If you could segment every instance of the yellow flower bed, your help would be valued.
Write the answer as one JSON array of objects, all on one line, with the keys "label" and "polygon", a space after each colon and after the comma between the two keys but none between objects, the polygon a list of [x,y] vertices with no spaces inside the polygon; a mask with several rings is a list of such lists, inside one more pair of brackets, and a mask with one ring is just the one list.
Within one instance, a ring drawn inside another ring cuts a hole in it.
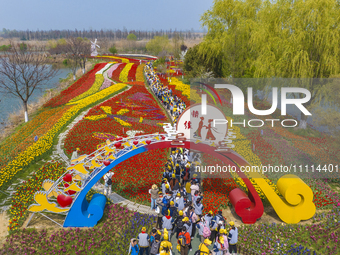
[{"label": "yellow flower bed", "polygon": [[58,133],[63,129],[65,125],[69,123],[80,111],[89,106],[124,88],[127,86],[120,83],[100,91],[93,95],[87,97],[83,99],[76,102],[77,104],[66,111],[62,117],[58,121],[50,130],[35,143],[22,152],[4,168],[0,170],[0,187],[5,183],[12,179],[16,173],[20,171],[26,166],[27,166],[38,157],[42,155],[46,152],[51,149],[53,145],[53,141]]},{"label": "yellow flower bed", "polygon": [[[261,165],[261,161],[258,156],[254,153],[253,154],[251,143],[246,137],[241,134],[240,129],[239,127],[234,126],[232,127],[228,126],[228,128],[233,129],[233,133],[235,131],[237,140],[233,141],[235,148],[232,149],[239,154],[248,162],[253,166],[259,166]],[[251,173],[249,173],[245,172],[246,176],[248,176],[251,182],[257,191],[261,198],[265,197],[261,189],[251,177]],[[259,175],[266,180],[266,181],[277,194],[280,195],[280,194],[276,186],[265,176],[260,172]],[[228,123],[230,123],[232,119],[230,117],[226,117],[228,121]],[[245,186],[244,182],[241,186],[245,187]]]},{"label": "yellow flower bed", "polygon": [[105,114],[101,114],[103,115],[100,115],[88,116],[83,119],[93,120],[91,121],[96,121],[107,117],[107,115]]},{"label": "yellow flower bed", "polygon": [[130,63],[126,65],[120,74],[119,79],[122,82],[128,82],[128,75],[130,70],[133,65],[133,63]]},{"label": "yellow flower bed", "polygon": [[104,81],[104,79],[103,74],[96,74],[95,82],[94,83],[89,90],[74,98],[69,101],[69,103],[71,103],[80,100],[97,92],[98,92]]},{"label": "yellow flower bed", "polygon": [[142,123],[143,121],[143,117],[140,117],[139,123]]},{"label": "yellow flower bed", "polygon": [[175,89],[183,92],[181,93],[188,98],[190,101],[190,85],[184,83],[178,80],[178,79],[174,77],[172,78],[171,79],[170,85],[174,85],[176,86]]},{"label": "yellow flower bed", "polygon": [[100,108],[107,114],[112,114],[112,108],[109,106],[101,106]]},{"label": "yellow flower bed", "polygon": [[118,115],[122,115],[130,111],[127,109],[120,109],[116,114]]},{"label": "yellow flower bed", "polygon": [[120,119],[116,117],[113,118],[117,121],[117,122],[123,126],[129,127],[133,125]]},{"label": "yellow flower bed", "polygon": [[145,64],[141,64],[143,65],[138,65],[136,72],[136,81],[144,82],[144,74],[143,72]]}]

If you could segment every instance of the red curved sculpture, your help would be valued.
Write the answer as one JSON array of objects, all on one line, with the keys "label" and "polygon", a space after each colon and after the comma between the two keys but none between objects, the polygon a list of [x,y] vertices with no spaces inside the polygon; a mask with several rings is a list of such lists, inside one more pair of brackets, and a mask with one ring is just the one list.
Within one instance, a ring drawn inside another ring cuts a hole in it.
[{"label": "red curved sculpture", "polygon": [[[206,144],[196,144],[193,142],[185,141],[182,146],[183,147],[189,149],[197,150],[202,152],[207,153],[219,159],[226,164],[236,167],[236,172],[246,185],[248,189],[248,196],[249,197],[245,198],[245,194],[238,191],[233,192],[232,190],[230,193],[233,194],[229,197],[235,201],[235,205],[233,204],[235,211],[241,218],[244,223],[249,224],[253,224],[263,215],[264,209],[261,199],[258,194],[255,188],[245,174],[241,172],[239,166],[235,162],[236,160],[240,161],[244,161],[240,156],[232,152],[221,152],[215,151],[215,147],[210,146]],[[177,144],[173,145],[171,141],[163,141],[165,142],[156,143],[146,146],[148,150],[172,147],[179,147]],[[242,201],[241,203],[237,201]],[[234,206],[237,204],[237,207]],[[248,199],[248,201],[245,200]]]}]

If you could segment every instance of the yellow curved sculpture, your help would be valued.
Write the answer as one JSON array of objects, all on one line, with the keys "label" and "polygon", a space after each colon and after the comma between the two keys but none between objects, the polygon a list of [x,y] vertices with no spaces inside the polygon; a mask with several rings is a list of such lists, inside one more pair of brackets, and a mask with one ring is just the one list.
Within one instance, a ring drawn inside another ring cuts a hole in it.
[{"label": "yellow curved sculpture", "polygon": [[280,219],[286,223],[290,224],[294,224],[298,223],[302,220],[307,220],[313,217],[316,211],[315,203],[314,205],[313,200],[313,193],[310,187],[301,180],[298,176],[290,174],[282,177],[278,180],[277,185],[278,190],[282,194],[283,198],[279,197],[275,192],[261,176],[257,173],[250,173],[251,176],[261,189],[273,207]]}]

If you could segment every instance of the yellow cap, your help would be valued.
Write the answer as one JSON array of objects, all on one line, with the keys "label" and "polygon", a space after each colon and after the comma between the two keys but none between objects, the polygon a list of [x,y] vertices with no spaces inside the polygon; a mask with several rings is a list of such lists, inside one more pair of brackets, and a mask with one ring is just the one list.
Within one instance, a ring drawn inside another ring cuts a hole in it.
[{"label": "yellow cap", "polygon": [[197,177],[197,174],[194,174],[193,177]]},{"label": "yellow cap", "polygon": [[208,245],[212,245],[210,244],[212,243],[208,238],[204,240],[204,243]]},{"label": "yellow cap", "polygon": [[231,222],[230,220],[229,225],[234,226],[234,222],[232,220]]},{"label": "yellow cap", "polygon": [[174,201],[170,201],[170,205],[174,205]]},{"label": "yellow cap", "polygon": [[171,169],[171,166],[168,166],[168,169]]},{"label": "yellow cap", "polygon": [[172,174],[172,177],[175,178],[176,177],[175,174]]},{"label": "yellow cap", "polygon": [[142,227],[141,231],[146,231],[146,228],[144,227]]},{"label": "yellow cap", "polygon": [[219,233],[222,234],[224,233],[224,229],[220,229]]},{"label": "yellow cap", "polygon": [[[164,234],[164,240],[168,240],[168,234]],[[165,243],[163,246],[165,247]],[[166,243],[166,245],[167,245],[167,244]]]},{"label": "yellow cap", "polygon": [[189,218],[188,217],[184,217],[185,218],[181,221],[187,222],[185,221],[189,221]]},{"label": "yellow cap", "polygon": [[172,151],[173,155],[175,152],[176,151]]},{"label": "yellow cap", "polygon": [[77,148],[75,149],[78,151],[81,149]]},{"label": "yellow cap", "polygon": [[180,217],[181,216],[183,215],[183,211],[181,209],[179,212]]},{"label": "yellow cap", "polygon": [[209,214],[211,214],[212,216],[213,213],[210,209]]},{"label": "yellow cap", "polygon": [[176,164],[176,166],[179,166],[179,164]]},{"label": "yellow cap", "polygon": [[167,188],[169,188],[169,185],[167,184],[164,186]]},{"label": "yellow cap", "polygon": [[160,235],[161,235],[161,233],[158,229],[157,231],[157,234]]},{"label": "yellow cap", "polygon": [[177,196],[180,197],[182,195],[179,193],[177,193]]}]

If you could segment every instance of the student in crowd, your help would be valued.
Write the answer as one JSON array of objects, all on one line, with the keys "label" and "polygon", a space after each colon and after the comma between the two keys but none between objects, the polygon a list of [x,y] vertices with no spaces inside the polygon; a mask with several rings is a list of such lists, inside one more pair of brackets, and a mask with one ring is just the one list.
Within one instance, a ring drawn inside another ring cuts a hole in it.
[{"label": "student in crowd", "polygon": [[209,246],[213,243],[208,239],[204,239],[199,246],[199,249],[197,250],[201,251],[197,254],[200,255],[208,255],[212,254],[208,247]]},{"label": "student in crowd", "polygon": [[130,243],[129,252],[128,254],[132,253],[130,254],[132,255],[139,255],[139,247],[137,243],[137,241],[134,237],[133,239],[131,239]]},{"label": "student in crowd", "polygon": [[156,184],[154,184],[150,190],[151,200],[151,210],[156,210],[156,201],[159,196],[158,194],[159,190]]},{"label": "student in crowd", "polygon": [[236,255],[237,253],[237,249],[238,233],[238,229],[235,225],[233,221],[230,221],[229,224],[231,227],[231,231],[230,229],[228,237],[229,245],[229,253],[233,254],[235,252]]},{"label": "student in crowd", "polygon": [[188,227],[184,226],[179,234],[178,239],[178,244],[180,245],[180,249],[181,255],[188,255],[191,244],[191,239],[190,234],[187,230],[187,228]]},{"label": "student in crowd", "polygon": [[143,255],[145,250],[146,254],[147,255],[149,255],[149,236],[146,232],[146,228],[144,227],[142,227],[141,232],[138,236],[139,243],[140,249],[140,255]]}]

